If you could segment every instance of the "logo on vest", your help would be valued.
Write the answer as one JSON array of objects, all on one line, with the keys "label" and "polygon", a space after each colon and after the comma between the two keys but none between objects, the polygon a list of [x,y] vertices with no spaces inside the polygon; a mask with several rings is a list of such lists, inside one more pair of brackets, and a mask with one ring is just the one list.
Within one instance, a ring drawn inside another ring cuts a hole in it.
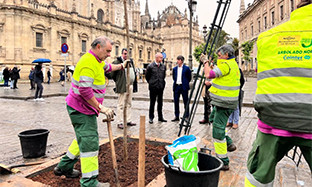
[{"label": "logo on vest", "polygon": [[299,46],[299,44],[301,36],[300,35],[297,35],[293,36],[280,36],[278,39],[278,44],[276,45],[281,46]]},{"label": "logo on vest", "polygon": [[308,48],[312,46],[312,38],[303,38],[301,41],[301,46],[305,48]]}]

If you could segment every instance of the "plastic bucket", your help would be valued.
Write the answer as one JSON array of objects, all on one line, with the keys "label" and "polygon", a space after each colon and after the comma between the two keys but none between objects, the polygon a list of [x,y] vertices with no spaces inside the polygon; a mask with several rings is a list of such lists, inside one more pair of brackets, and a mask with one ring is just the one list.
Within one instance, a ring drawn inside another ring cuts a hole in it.
[{"label": "plastic bucket", "polygon": [[196,172],[182,171],[177,167],[168,164],[168,155],[163,156],[162,160],[161,161],[165,167],[165,169],[166,187],[216,187],[218,186],[219,176],[220,170],[223,165],[222,161],[218,158],[212,156],[208,154],[199,152],[198,155],[199,162],[198,165],[200,171]]},{"label": "plastic bucket", "polygon": [[24,158],[34,158],[39,157],[45,155],[47,142],[47,138],[49,133],[49,130],[45,129],[32,129],[34,130],[30,130],[24,131],[18,134],[19,138],[20,138],[22,153]]}]

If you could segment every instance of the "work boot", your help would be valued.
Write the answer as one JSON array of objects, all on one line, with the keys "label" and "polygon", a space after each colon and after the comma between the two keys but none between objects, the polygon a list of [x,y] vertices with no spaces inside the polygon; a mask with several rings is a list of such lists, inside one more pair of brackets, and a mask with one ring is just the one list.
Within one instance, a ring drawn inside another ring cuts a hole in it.
[{"label": "work boot", "polygon": [[223,165],[221,169],[222,171],[226,171],[229,170],[229,165]]},{"label": "work boot", "polygon": [[201,124],[205,124],[209,123],[209,120],[204,119],[198,122]]},{"label": "work boot", "polygon": [[54,169],[54,173],[56,176],[60,176],[65,175],[67,179],[68,178],[78,178],[80,174],[81,173],[77,170],[73,169],[72,171],[68,172],[63,172],[57,165]]},{"label": "work boot", "polygon": [[98,187],[110,187],[110,183],[106,183],[98,182],[99,183],[95,186]]},{"label": "work boot", "polygon": [[227,146],[227,151],[232,152],[236,150],[236,147],[233,143]]},{"label": "work boot", "polygon": [[226,127],[232,127],[233,125],[233,123],[227,123]]}]

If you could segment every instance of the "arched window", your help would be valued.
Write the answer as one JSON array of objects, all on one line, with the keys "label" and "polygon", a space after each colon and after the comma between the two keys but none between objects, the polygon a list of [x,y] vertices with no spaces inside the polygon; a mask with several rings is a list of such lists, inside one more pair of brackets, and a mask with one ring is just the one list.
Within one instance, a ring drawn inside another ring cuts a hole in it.
[{"label": "arched window", "polygon": [[103,22],[104,12],[102,9],[99,9],[97,12],[97,21],[102,23]]}]

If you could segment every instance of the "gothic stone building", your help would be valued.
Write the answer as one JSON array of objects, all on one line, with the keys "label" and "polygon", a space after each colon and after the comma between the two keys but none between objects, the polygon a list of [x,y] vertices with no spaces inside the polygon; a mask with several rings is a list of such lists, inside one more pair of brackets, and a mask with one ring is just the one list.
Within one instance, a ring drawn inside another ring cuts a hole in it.
[{"label": "gothic stone building", "polygon": [[[6,66],[12,67],[15,65],[22,67],[22,78],[26,78],[32,65],[31,63],[34,59],[41,58],[49,58],[53,62],[44,66],[44,73],[49,66],[54,77],[58,77],[58,73],[64,65],[64,57],[61,56],[61,43],[67,43],[69,47],[68,56],[66,59],[66,65],[75,65],[81,56],[89,50],[91,42],[97,37],[101,35],[107,36],[115,42],[111,56],[108,60],[110,62],[120,55],[120,50],[126,46],[126,36],[124,20],[124,6],[122,0],[13,0],[0,0],[0,71]],[[187,42],[188,20],[182,21],[183,17],[175,14],[180,13],[176,8],[173,12],[176,16],[173,22],[169,22],[162,25],[157,25],[157,29],[151,27],[151,23],[155,23],[158,21],[152,21],[150,15],[147,20],[146,15],[140,15],[140,1],[128,0],[127,3],[128,19],[130,34],[130,41],[129,54],[134,60],[137,67],[141,67],[153,61],[155,54],[164,48],[169,52],[167,56],[169,60],[175,60],[176,56],[181,54],[187,57],[187,50],[183,49]],[[173,30],[179,30],[175,27],[179,27],[181,35],[178,41]],[[198,28],[195,27],[193,33],[198,32]],[[145,8],[148,10],[148,1]],[[195,34],[194,41],[197,41]]]},{"label": "gothic stone building", "polygon": [[[189,22],[187,12],[185,9],[184,14],[177,9],[177,7],[172,4],[168,7],[161,13],[158,12],[157,19],[151,19],[147,5],[145,8],[145,13],[142,17],[142,27],[144,31],[149,33],[153,33],[153,35],[161,37],[164,44],[163,47],[166,51],[167,57],[167,61],[169,62],[169,66],[175,66],[176,58],[179,55],[183,55],[185,58],[185,63],[188,64],[189,52]],[[203,35],[199,31],[198,17],[196,17],[193,22],[192,39],[192,51],[197,46],[204,42]],[[195,61],[195,58],[193,58],[193,67],[198,67],[199,63]]]},{"label": "gothic stone building", "polygon": [[242,67],[243,58],[242,49],[239,50],[239,62],[243,69],[248,70],[256,68],[257,58],[257,49],[256,42],[258,37],[260,33],[268,30],[272,28],[289,20],[291,12],[297,8],[296,6],[301,0],[254,0],[252,4],[248,4],[247,9],[245,7],[244,0],[241,0],[240,11],[240,15],[238,20],[239,26],[239,37],[240,45],[247,41],[254,41],[253,51],[251,53],[251,60],[249,63],[245,63]]}]

